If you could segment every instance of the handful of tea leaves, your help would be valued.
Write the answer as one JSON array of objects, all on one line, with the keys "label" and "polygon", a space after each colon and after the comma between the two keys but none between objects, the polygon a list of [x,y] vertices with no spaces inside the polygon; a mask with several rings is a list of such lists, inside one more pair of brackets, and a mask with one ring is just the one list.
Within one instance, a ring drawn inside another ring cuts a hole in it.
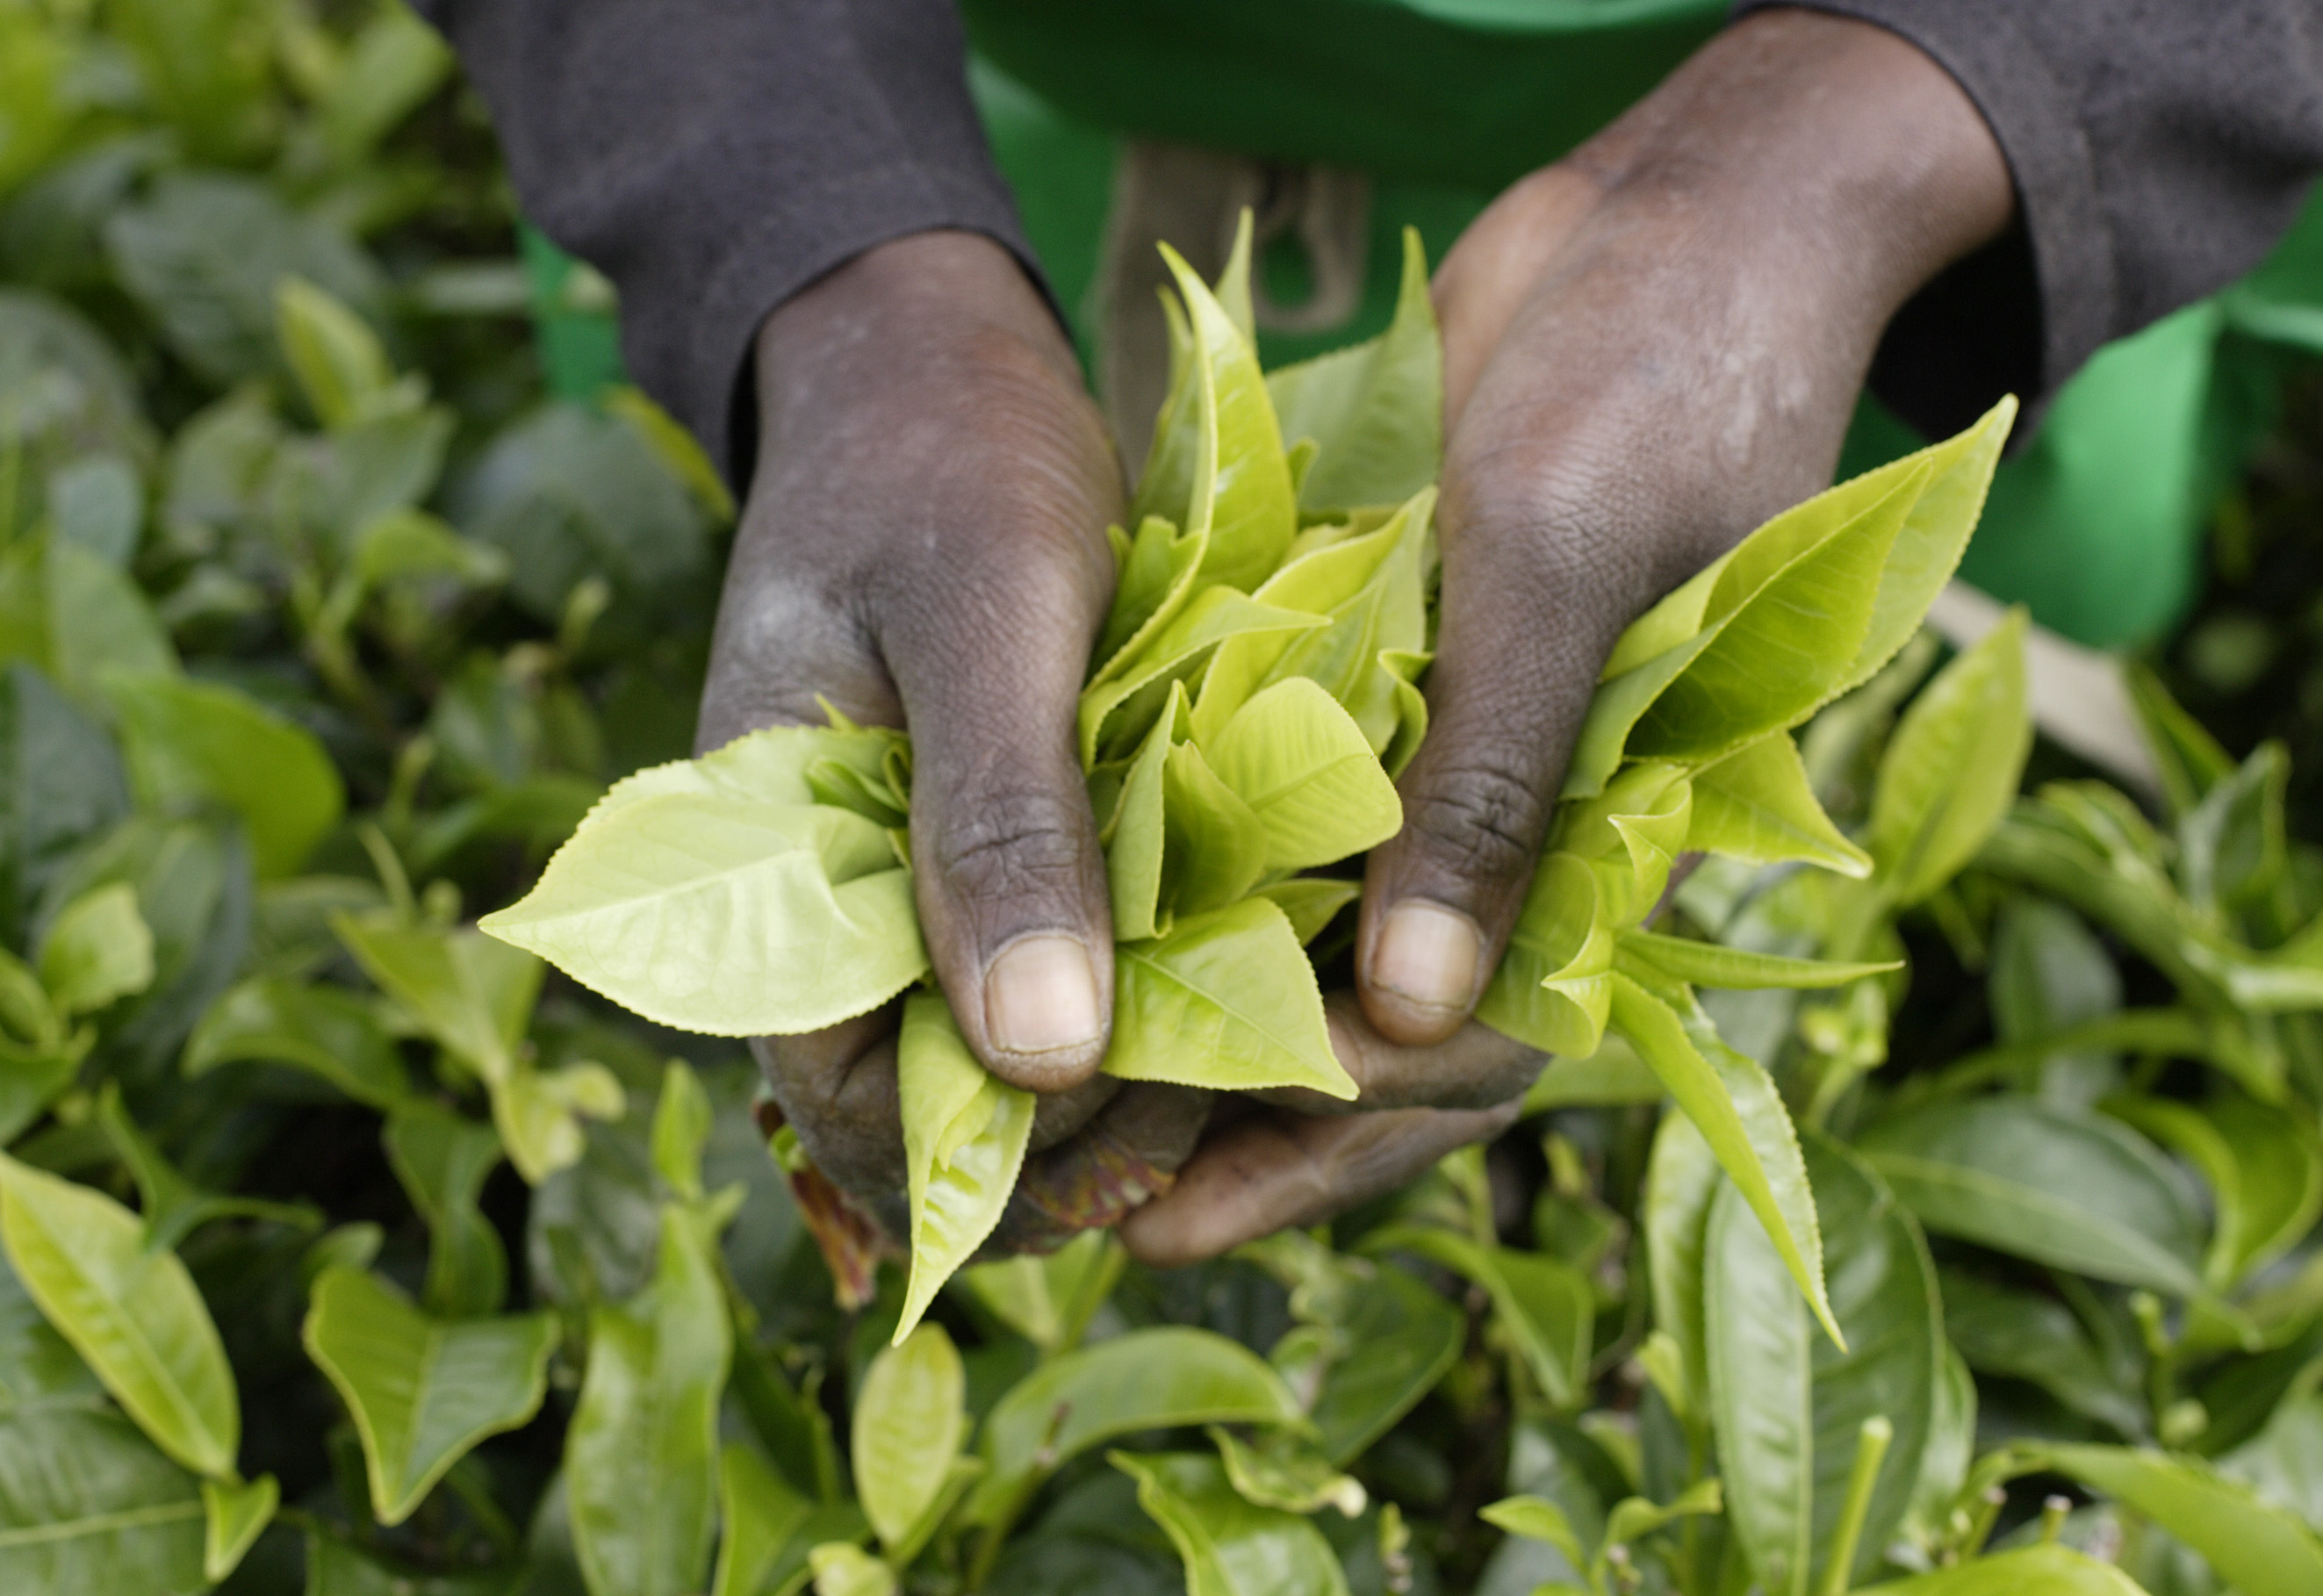
[{"label": "handful of tea leaves", "polygon": [[[1264,375],[1252,341],[1248,219],[1215,291],[1170,251],[1172,377],[1126,531],[1111,528],[1120,581],[1079,707],[1078,742],[1106,848],[1117,949],[1110,1075],[1232,1091],[1299,1085],[1349,1099],[1356,1089],[1332,1053],[1308,945],[1359,894],[1356,879],[1308,874],[1361,855],[1400,826],[1394,781],[1425,735],[1434,553],[1430,518],[1441,453],[1441,355],[1419,241],[1410,235],[1393,324],[1370,342]],[[2015,407],[2006,400],[1962,436],[1839,486],[1773,519],[1634,622],[1606,664],[1515,939],[1479,1010],[1485,1023],[1547,1051],[1586,1056],[1611,1028],[1658,1074],[1757,1214],[1832,1335],[1813,1204],[1793,1124],[1762,1068],[1721,1042],[1691,987],[1838,986],[1886,967],[1775,959],[1644,931],[1680,852],[1700,850],[1868,876],[1872,865],[1818,807],[1788,729],[1871,675],[1909,639],[1966,546]],[[996,1225],[1026,1153],[1033,1100],[981,1069],[932,983],[914,907],[907,834],[912,769],[904,734],[831,717],[831,726],[758,731],[701,759],[645,770],[611,789],[522,901],[481,923],[618,1002],[668,1026],[725,1036],[805,1032],[871,1010],[920,983],[904,1005],[898,1061],[913,1230],[911,1274],[898,1341]]]}]

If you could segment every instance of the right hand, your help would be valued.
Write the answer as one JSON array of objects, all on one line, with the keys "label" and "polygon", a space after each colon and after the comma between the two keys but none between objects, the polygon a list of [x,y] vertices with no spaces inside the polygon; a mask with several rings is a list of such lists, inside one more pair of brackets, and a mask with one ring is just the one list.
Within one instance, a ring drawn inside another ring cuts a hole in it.
[{"label": "right hand", "polygon": [[[758,452],[721,602],[695,747],[702,753],[772,724],[822,724],[821,697],[856,720],[909,728],[916,775],[911,829],[919,914],[935,973],[972,1050],[1003,1080],[1042,1094],[1026,1180],[1010,1225],[1034,1243],[1080,1223],[1107,1223],[1150,1194],[1190,1151],[1207,1108],[1203,1094],[1097,1076],[1109,1040],[1114,975],[1104,859],[1074,744],[1075,705],[1116,575],[1104,528],[1124,514],[1121,468],[1062,331],[1013,256],[980,234],[935,231],[883,243],[841,266],[775,310],[756,340]],[[905,1176],[895,1082],[895,1004],[814,1034],[763,1039],[754,1045],[780,1107],[818,1169],[903,1235]]]}]

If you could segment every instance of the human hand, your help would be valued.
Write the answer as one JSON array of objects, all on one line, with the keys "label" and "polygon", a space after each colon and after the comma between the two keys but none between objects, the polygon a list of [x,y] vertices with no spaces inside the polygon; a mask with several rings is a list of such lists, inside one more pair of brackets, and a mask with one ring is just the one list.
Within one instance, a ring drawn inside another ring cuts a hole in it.
[{"label": "human hand", "polygon": [[[765,725],[822,722],[822,700],[860,721],[908,727],[916,766],[911,830],[919,913],[933,968],[971,1048],[1005,1081],[1042,1093],[1023,1202],[1025,1225],[1096,1185],[1123,1205],[1140,1199],[1184,1157],[1202,1120],[1204,1095],[1156,1085],[1126,1087],[1096,1074],[1108,1042],[1114,976],[1103,857],[1073,741],[1075,703],[1115,578],[1104,527],[1122,515],[1121,471],[1066,341],[1030,281],[1005,249],[980,235],[943,231],[910,236],[867,251],[769,316],[756,344],[760,451],[725,581],[696,742],[703,752]],[[905,1177],[895,1078],[893,1005],[820,1032],[754,1043],[779,1106],[817,1168],[902,1235]]]},{"label": "human hand", "polygon": [[[1132,1217],[1124,1239],[1149,1262],[1187,1262],[1290,1224],[1307,1224],[1411,1178],[1451,1148],[1505,1126],[1515,1109],[1483,1107],[1529,1082],[1538,1059],[1469,1019],[1501,956],[1526,893],[1599,668],[1627,623],[1760,522],[1826,485],[1878,339],[1895,311],[1937,271],[2000,233],[2014,207],[2006,165],[1981,117],[1952,79],[1909,42],[1870,25],[1801,10],[1756,14],[1721,35],[1625,117],[1566,160],[1520,181],[1477,219],[1443,263],[1433,287],[1446,351],[1446,451],[1437,527],[1444,566],[1438,653],[1427,683],[1431,730],[1400,783],[1405,825],[1369,862],[1356,944],[1357,1003],[1334,1003],[1334,1037],[1376,1114],[1318,1118],[1277,1108],[1222,1129],[1185,1168],[1173,1191]],[[1455,1075],[1409,1068],[1432,1043],[1467,1065]]]}]

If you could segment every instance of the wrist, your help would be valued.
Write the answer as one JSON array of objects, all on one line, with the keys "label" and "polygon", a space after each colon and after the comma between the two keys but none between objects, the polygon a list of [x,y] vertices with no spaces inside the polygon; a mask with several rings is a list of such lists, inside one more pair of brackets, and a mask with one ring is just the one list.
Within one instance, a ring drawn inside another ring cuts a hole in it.
[{"label": "wrist", "polygon": [[874,245],[840,265],[776,307],[762,323],[753,346],[760,415],[768,425],[796,403],[828,406],[840,395],[909,378],[963,349],[1080,381],[1075,356],[1042,294],[1014,254],[987,234],[945,229],[909,234]]},{"label": "wrist", "polygon": [[1709,247],[1777,261],[1801,288],[1859,307],[1878,326],[1943,268],[1997,237],[2010,223],[2015,200],[2005,157],[1976,105],[1942,66],[1905,39],[1870,23],[1803,9],[1779,8],[1751,14],[1712,41],[1638,106],[1564,162],[1598,188],[1606,222],[1630,216],[1676,222]]}]

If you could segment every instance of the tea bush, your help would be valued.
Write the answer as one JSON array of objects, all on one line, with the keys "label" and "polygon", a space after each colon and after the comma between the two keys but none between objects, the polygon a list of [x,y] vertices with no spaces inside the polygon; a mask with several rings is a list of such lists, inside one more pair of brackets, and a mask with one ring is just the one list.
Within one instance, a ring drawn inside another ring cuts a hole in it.
[{"label": "tea bush", "polygon": [[[810,1170],[770,1153],[739,1043],[662,1029],[473,923],[556,884],[545,861],[636,812],[637,785],[715,785],[684,758],[730,502],[684,437],[633,391],[546,400],[490,132],[436,39],[395,5],[261,0],[0,0],[0,1589],[57,1592],[2313,1592],[2323,1589],[2322,855],[2292,830],[2284,744],[2233,757],[2151,677],[2141,694],[2163,790],[2134,799],[2037,748],[2031,793],[2015,629],[1949,661],[1912,627],[1966,530],[2005,419],[1791,515],[1633,627],[1613,661],[1536,903],[1486,1017],[1555,1051],[1514,1131],[1355,1214],[1189,1270],[1144,1270],[1098,1234],[1047,1256],[969,1264],[975,1223],[903,1264],[834,1280]],[[1328,415],[1276,373],[1281,539],[1250,558],[1198,509],[1201,467],[1152,470],[1082,727],[1133,949],[1236,912],[1327,957],[1353,886],[1327,872],[1388,823],[1379,784],[1420,733],[1430,435],[1367,475],[1332,463]],[[909,765],[886,732],[773,734],[831,763],[728,761],[751,801],[842,815],[852,854],[807,849],[827,885],[894,873]],[[1360,544],[1380,555],[1354,584],[1403,628],[1336,676],[1260,641],[1328,631],[1339,596],[1300,592],[1299,561]],[[1354,783],[1293,818],[1252,804],[1229,730],[1264,703]],[[1730,685],[1784,635],[1750,601],[1787,578],[1832,600],[1817,669],[1756,704]],[[1190,790],[1260,840],[1206,885],[1171,869],[1171,795]],[[2194,631],[2162,654],[2170,682],[2240,740],[2260,706]],[[1295,620],[1208,656],[1153,642],[1215,589]],[[1231,293],[1181,279],[1194,371],[1241,382]],[[949,1096],[921,1188],[1017,1118],[967,1074],[978,1121]],[[2300,500],[2260,482],[2233,558],[2295,559]],[[907,894],[876,974],[858,1009],[914,982]],[[1382,394],[1422,415],[1416,298]],[[943,1049],[942,1005],[918,996],[914,1031]]]}]

